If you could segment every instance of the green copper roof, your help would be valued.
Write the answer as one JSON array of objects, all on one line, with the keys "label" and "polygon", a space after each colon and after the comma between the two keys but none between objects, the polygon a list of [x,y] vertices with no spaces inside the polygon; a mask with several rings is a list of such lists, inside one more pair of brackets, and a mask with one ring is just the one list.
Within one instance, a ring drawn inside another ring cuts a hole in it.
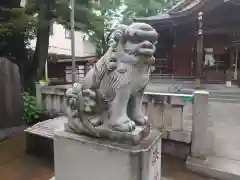
[{"label": "green copper roof", "polygon": [[186,17],[186,16],[190,15],[195,12],[204,11],[208,11],[224,3],[227,3],[231,1],[236,1],[234,0],[183,0],[179,2],[174,6],[170,9],[164,13],[159,14],[155,16],[147,17],[140,17],[135,19],[135,21],[144,21],[142,22],[156,21],[164,23],[165,22],[171,22],[176,18]]}]

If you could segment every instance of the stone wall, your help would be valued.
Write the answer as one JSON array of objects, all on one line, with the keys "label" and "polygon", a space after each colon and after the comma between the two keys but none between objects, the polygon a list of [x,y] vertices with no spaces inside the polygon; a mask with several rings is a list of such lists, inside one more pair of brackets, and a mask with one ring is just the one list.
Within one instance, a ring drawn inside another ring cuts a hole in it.
[{"label": "stone wall", "polygon": [[0,111],[0,132],[4,129],[19,126],[23,124],[21,120],[22,105],[21,104],[21,88],[19,71],[18,66],[14,64],[10,61],[4,58],[0,58]]},{"label": "stone wall", "polygon": [[223,102],[209,102],[209,124],[208,129],[209,133],[209,137],[211,140],[210,144],[212,145],[211,147],[212,151],[212,155],[240,161],[240,135],[239,137],[240,129],[240,103],[227,102],[221,103]]}]

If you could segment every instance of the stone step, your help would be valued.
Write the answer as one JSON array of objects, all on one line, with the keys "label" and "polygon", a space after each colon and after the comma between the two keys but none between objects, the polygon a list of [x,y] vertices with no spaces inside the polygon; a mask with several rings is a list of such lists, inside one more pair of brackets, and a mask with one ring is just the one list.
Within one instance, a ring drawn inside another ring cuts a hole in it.
[{"label": "stone step", "polygon": [[232,160],[224,158],[222,158],[214,156],[210,156],[205,160],[189,157],[188,158],[186,164],[188,169],[192,170],[194,172],[200,173],[208,176],[222,180],[239,180],[240,178],[240,161]]}]

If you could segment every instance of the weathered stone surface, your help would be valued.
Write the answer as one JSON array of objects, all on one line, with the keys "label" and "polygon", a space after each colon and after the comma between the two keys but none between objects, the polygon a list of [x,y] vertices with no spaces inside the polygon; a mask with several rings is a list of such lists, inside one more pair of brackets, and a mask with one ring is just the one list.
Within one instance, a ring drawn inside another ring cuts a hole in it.
[{"label": "weathered stone surface", "polygon": [[240,115],[239,110],[239,106],[236,102],[232,103],[223,102],[207,102],[206,95],[204,99],[204,92],[201,96],[199,93],[197,98],[193,101],[195,102],[193,106],[194,110],[192,145],[192,150],[191,157],[188,158],[187,163],[187,167],[193,171],[206,175],[220,179],[226,180],[236,180],[240,179],[240,163],[239,138],[240,124],[239,117]]},{"label": "weathered stone surface", "polygon": [[[101,138],[108,139],[113,141],[135,145],[139,144],[141,140],[145,139],[149,134],[150,132],[150,126],[149,124],[145,126],[136,126],[135,130],[131,132],[126,132],[116,131],[111,129],[106,125],[105,124],[95,128],[96,132],[100,135]],[[69,128],[67,122],[65,125],[65,131],[71,132],[75,132]]]},{"label": "weathered stone surface", "polygon": [[[108,128],[104,125],[101,126],[97,127],[96,126],[96,131],[104,138],[110,139],[114,141],[119,141],[131,144],[137,144],[143,139],[147,137],[150,131],[150,125],[142,126],[137,126],[135,130],[132,132],[126,133],[112,130]],[[68,121],[67,117],[63,116],[59,117],[42,122],[40,122],[26,129],[25,131],[29,134],[40,136],[45,138],[52,139],[54,138],[54,132],[57,130],[63,130],[72,131],[67,128],[66,130],[67,121]]]},{"label": "weathered stone surface", "polygon": [[191,156],[194,157],[198,157],[200,158],[204,157],[210,153],[211,149],[212,141],[212,137],[209,133],[207,128],[205,127],[208,127],[208,104],[209,92],[205,91],[196,91],[194,94],[194,98],[193,109],[194,107],[193,116],[193,120],[192,135],[192,139]]},{"label": "weathered stone surface", "polygon": [[55,173],[55,180],[67,180],[65,179],[77,180],[81,179],[92,180],[96,179],[101,180],[111,179],[114,180],[139,180],[160,179],[161,175],[161,134],[157,131],[152,131],[149,136],[138,145],[134,146],[125,144],[121,144],[111,141],[83,136],[74,133],[70,133],[62,131],[57,131],[54,139]]},{"label": "weathered stone surface", "polygon": [[[22,110],[21,91],[21,87],[19,69],[17,65],[8,60],[4,58],[0,58],[0,85],[1,83],[0,90],[0,121],[0,131],[8,128],[17,127],[23,125],[24,122],[21,120]],[[6,131],[2,131],[3,134]]]},{"label": "weathered stone surface", "polygon": [[206,160],[199,159],[190,157],[187,159],[186,165],[187,163],[187,168],[196,172],[222,180],[239,180],[240,178],[240,161],[237,161],[229,159],[211,156],[208,156]]},{"label": "weathered stone surface", "polygon": [[[115,136],[112,132],[117,131],[128,134],[130,132],[134,133],[139,131],[137,126],[142,126],[144,128],[148,123],[148,119],[142,111],[142,104],[145,88],[148,81],[151,70],[155,60],[153,56],[156,49],[155,45],[158,35],[156,31],[151,25],[144,23],[133,23],[130,25],[119,25],[110,37],[111,45],[107,52],[103,56],[86,75],[82,84],[76,83],[66,91],[68,124],[72,131],[76,133],[99,137],[105,136],[113,140],[110,136]],[[105,133],[100,134],[99,135],[97,127],[107,122],[108,124],[103,129],[111,128],[113,131],[100,131]],[[131,138],[132,137],[127,135],[126,138]],[[107,132],[108,136],[104,135]]]},{"label": "weathered stone surface", "polygon": [[54,132],[59,129],[62,130],[60,129],[64,130],[64,124],[67,123],[68,119],[64,116],[60,117],[58,117],[53,119],[45,120],[47,121],[40,122],[26,129],[25,128],[25,133],[26,132],[30,134],[37,135],[46,138],[53,139],[54,137]]},{"label": "weathered stone surface", "polygon": [[[28,153],[34,154],[41,155],[48,158],[53,158],[53,144],[54,132],[59,129],[64,129],[64,125],[67,121],[67,118],[63,116],[64,117],[60,117],[41,122],[33,126],[28,128],[25,130],[26,134],[26,149]],[[173,131],[169,131],[165,132],[162,132],[162,138],[166,139],[166,140],[162,142],[162,151],[167,154],[174,156],[183,157],[187,157],[185,156],[189,155],[189,151],[190,147],[189,146],[191,134],[190,132],[188,133]],[[168,141],[168,139],[172,139],[174,141]],[[128,141],[124,143],[129,143],[129,141]],[[186,142],[184,143],[178,143],[180,142]]]},{"label": "weathered stone surface", "polygon": [[240,104],[235,103],[231,103],[209,102],[209,120],[208,129],[209,133],[213,133],[213,146],[211,146],[212,150],[216,156],[223,157],[228,159],[232,159],[240,161],[240,139],[239,135],[240,131],[240,123],[239,119],[240,115]]},{"label": "weathered stone surface", "polygon": [[54,132],[59,129],[64,129],[64,124],[67,123],[67,118],[63,116],[41,122],[38,123],[29,128],[25,129],[26,137],[26,151],[27,153],[36,155],[48,158],[49,159],[53,159],[53,144]]}]

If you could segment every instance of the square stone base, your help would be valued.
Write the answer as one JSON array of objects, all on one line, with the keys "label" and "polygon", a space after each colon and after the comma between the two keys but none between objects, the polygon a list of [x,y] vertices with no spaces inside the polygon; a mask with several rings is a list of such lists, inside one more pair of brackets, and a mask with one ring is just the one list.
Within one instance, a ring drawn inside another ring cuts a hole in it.
[{"label": "square stone base", "polygon": [[[136,126],[135,130],[132,132],[124,132],[112,130],[113,129],[109,128],[107,124],[103,124],[103,125],[96,127],[95,126],[95,130],[99,135],[102,138],[116,142],[125,143],[123,144],[137,145],[144,139],[149,135],[150,131],[150,124],[148,124],[144,126]],[[69,127],[68,123],[65,123],[64,127],[65,131],[73,133],[75,132]],[[83,135],[85,134],[83,133],[82,133]]]},{"label": "square stone base", "polygon": [[116,143],[112,141],[105,140],[83,136],[73,133],[61,131],[56,131],[54,139],[54,148],[55,170],[55,180],[121,180],[150,180],[155,179],[160,180],[161,176],[161,134],[157,131],[151,131],[148,137],[138,145],[132,146],[134,145]]}]

